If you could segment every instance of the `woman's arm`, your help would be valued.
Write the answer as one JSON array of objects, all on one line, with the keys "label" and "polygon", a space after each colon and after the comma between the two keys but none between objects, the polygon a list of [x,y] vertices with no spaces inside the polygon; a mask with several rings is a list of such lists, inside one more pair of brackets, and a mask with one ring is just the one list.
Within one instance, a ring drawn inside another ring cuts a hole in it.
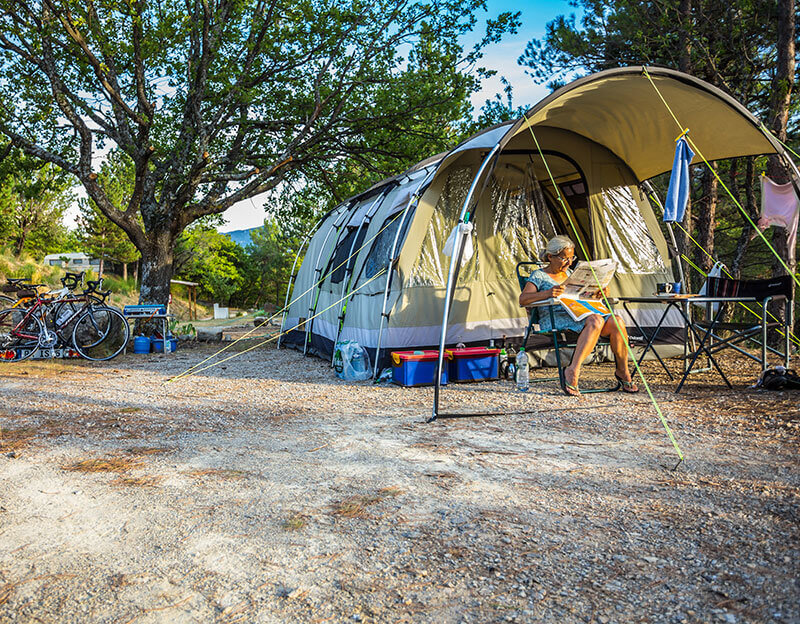
[{"label": "woman's arm", "polygon": [[547,290],[539,291],[533,283],[528,282],[519,297],[519,303],[521,307],[524,307],[537,302],[556,297],[564,292],[564,287],[561,285],[557,285]]}]

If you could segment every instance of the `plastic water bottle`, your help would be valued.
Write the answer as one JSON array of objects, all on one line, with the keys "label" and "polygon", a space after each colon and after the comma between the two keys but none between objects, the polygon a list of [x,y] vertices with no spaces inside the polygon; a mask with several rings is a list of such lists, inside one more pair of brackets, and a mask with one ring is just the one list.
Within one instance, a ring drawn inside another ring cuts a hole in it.
[{"label": "plastic water bottle", "polygon": [[527,352],[526,354],[524,348],[521,347],[516,357],[516,379],[517,391],[524,392],[529,389],[529,366]]}]

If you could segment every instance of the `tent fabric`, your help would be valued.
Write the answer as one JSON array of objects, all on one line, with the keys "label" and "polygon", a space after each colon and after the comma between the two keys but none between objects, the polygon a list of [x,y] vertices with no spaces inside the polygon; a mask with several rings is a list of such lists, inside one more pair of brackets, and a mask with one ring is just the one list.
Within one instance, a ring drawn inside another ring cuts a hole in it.
[{"label": "tent fabric", "polygon": [[[640,182],[671,170],[672,154],[663,148],[673,144],[676,136],[681,131],[643,72],[642,66],[606,70],[575,81],[554,92],[528,111],[509,133],[513,135],[529,132],[528,126],[547,126],[568,129],[606,147],[630,167]],[[759,121],[734,99],[715,87],[689,75],[669,69],[647,67],[648,73],[680,123],[691,130],[692,139],[709,161],[736,157],[780,152],[780,147],[759,129]],[[692,162],[701,162],[697,155]]]},{"label": "tent fabric", "polygon": [[[656,283],[674,281],[661,225],[640,185],[648,178],[669,170],[677,127],[640,67],[606,71],[575,81],[545,98],[517,121],[501,124],[474,135],[446,154],[432,157],[352,198],[325,218],[312,238],[293,287],[293,300],[282,326],[303,325],[284,341],[329,356],[337,339],[357,340],[383,366],[392,350],[438,346],[451,260],[442,251],[449,234],[457,227],[470,188],[477,189],[470,206],[473,229],[468,235],[474,252],[458,271],[446,331],[446,343],[474,343],[523,337],[528,317],[518,304],[519,288],[515,273],[516,262],[537,259],[547,240],[555,234],[578,235],[588,259],[613,258],[620,266],[609,289],[612,296],[652,294]],[[746,110],[724,93],[694,78],[669,70],[649,69],[653,80],[708,159],[781,152]],[[367,210],[372,217],[363,223],[363,246],[352,260],[350,274],[335,284],[325,270],[354,235],[348,233]],[[663,308],[644,305],[630,308],[642,328],[655,327]],[[678,329],[683,320],[677,314],[667,319],[666,325]],[[491,163],[477,180],[483,162]]]},{"label": "tent fabric", "polygon": [[690,193],[691,185],[689,168],[694,155],[685,138],[681,137],[677,142],[675,152],[672,170],[664,206],[663,222],[682,222]]}]

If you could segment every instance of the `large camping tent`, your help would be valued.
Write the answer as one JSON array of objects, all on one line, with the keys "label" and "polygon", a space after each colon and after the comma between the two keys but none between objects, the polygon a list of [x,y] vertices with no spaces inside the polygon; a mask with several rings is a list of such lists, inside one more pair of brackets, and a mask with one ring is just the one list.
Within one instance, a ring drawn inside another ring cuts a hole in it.
[{"label": "large camping tent", "polygon": [[[527,319],[517,304],[519,288],[514,270],[517,262],[536,258],[548,238],[560,232],[574,237],[573,222],[590,259],[611,257],[619,262],[611,295],[652,294],[657,282],[673,281],[666,243],[653,210],[640,183],[671,169],[679,118],[709,160],[784,151],[745,108],[715,87],[688,75],[665,69],[633,67],[604,71],[566,85],[538,103],[520,119],[482,131],[445,154],[435,156],[343,203],[323,218],[310,236],[283,321],[284,343],[329,357],[337,340],[354,340],[368,349],[376,365],[385,363],[389,351],[460,343],[484,343],[491,339],[522,337]],[[460,222],[475,226],[462,236],[471,238],[474,254],[464,254],[460,266],[443,252],[446,239]],[[660,311],[641,307],[633,311],[643,329],[655,326]]]}]

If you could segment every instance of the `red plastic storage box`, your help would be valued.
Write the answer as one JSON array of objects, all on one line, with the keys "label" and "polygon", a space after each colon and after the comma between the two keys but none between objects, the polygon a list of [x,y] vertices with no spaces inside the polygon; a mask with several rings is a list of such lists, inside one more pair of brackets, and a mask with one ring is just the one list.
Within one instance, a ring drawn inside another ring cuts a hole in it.
[{"label": "red plastic storage box", "polygon": [[446,349],[445,355],[449,362],[448,371],[448,378],[454,382],[468,382],[494,380],[498,379],[498,366],[500,349],[483,347],[468,347],[462,348]]},{"label": "red plastic storage box", "polygon": [[[391,353],[393,382],[406,387],[433,385],[438,364],[438,358],[439,352],[435,350],[428,350],[424,351],[397,351]],[[441,381],[443,385],[448,383],[448,370],[447,361],[445,360],[442,372]]]}]

